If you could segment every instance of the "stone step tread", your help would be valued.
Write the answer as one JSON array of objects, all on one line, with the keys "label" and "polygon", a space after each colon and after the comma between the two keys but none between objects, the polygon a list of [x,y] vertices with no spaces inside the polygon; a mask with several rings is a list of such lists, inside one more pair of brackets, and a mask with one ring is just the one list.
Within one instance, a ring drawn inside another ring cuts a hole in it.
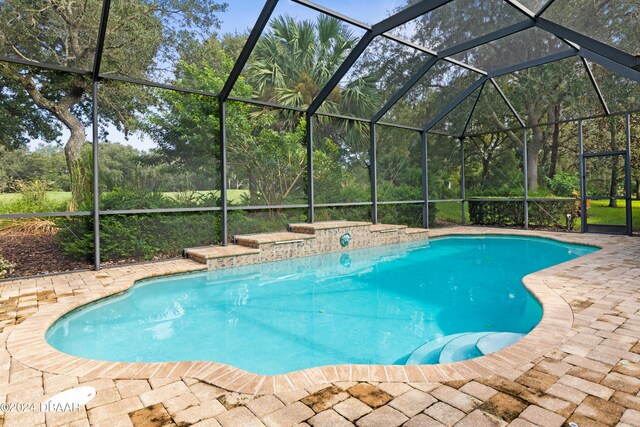
[{"label": "stone step tread", "polygon": [[205,247],[189,248],[185,250],[188,257],[198,261],[219,258],[238,256],[254,254],[260,253],[260,249],[252,248],[240,245],[230,245],[226,246],[209,246]]},{"label": "stone step tread", "polygon": [[289,224],[289,229],[294,232],[313,233],[317,230],[323,230],[343,228],[350,227],[359,227],[370,226],[373,224],[370,222],[354,221],[320,221],[312,224],[308,223],[299,223]]},{"label": "stone step tread", "polygon": [[236,235],[235,238],[236,243],[243,245],[256,245],[272,243],[284,243],[292,241],[315,239],[315,236],[311,234],[290,232],[276,232],[274,233],[266,233],[247,235]]},{"label": "stone step tread", "polygon": [[370,227],[371,232],[377,232],[395,230],[407,229],[408,228],[406,225],[392,224],[375,224]]},{"label": "stone step tread", "polygon": [[411,234],[424,233],[428,233],[430,229],[426,228],[406,228],[405,230],[405,234]]}]

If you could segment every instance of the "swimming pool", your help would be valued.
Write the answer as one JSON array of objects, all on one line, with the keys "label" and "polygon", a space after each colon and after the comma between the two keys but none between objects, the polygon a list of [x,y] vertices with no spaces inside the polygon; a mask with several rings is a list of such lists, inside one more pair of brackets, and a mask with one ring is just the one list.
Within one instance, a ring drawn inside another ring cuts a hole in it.
[{"label": "swimming pool", "polygon": [[[348,363],[361,364],[437,363],[449,345],[446,361],[476,356],[477,344],[489,332],[521,334],[529,332],[541,320],[541,306],[522,285],[522,278],[527,274],[596,250],[592,248],[536,238],[495,236],[433,238],[429,243],[395,245],[274,262],[230,269],[156,278],[139,282],[126,292],[77,309],[57,321],[45,335],[49,344],[61,351],[77,356],[108,361],[166,361],[207,360],[229,364],[255,373],[271,375],[317,366]],[[446,341],[449,337],[453,339],[434,349],[434,342]]]}]

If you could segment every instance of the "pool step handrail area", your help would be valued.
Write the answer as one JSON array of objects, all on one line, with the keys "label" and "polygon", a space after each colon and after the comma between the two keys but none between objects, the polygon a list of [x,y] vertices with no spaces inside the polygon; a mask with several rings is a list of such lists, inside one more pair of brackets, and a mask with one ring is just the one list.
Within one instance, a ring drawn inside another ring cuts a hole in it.
[{"label": "pool step handrail area", "polygon": [[326,221],[313,223],[296,223],[288,225],[288,231],[239,235],[234,236],[233,244],[225,246],[212,246],[184,249],[185,257],[206,265],[211,269],[215,269],[266,262],[298,257],[399,243],[428,241],[430,230],[422,228],[412,228],[405,225],[391,224],[373,224],[369,222],[353,221]]}]

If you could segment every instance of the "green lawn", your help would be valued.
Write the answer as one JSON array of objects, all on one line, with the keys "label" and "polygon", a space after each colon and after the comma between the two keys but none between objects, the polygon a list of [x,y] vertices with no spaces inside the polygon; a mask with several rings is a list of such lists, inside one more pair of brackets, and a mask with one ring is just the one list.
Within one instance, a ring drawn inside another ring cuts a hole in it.
[{"label": "green lawn", "polygon": [[[0,193],[0,213],[12,212],[10,205],[20,201],[20,193]],[[66,205],[69,201],[71,197],[71,192],[51,191],[47,193],[47,200],[53,205],[57,206]],[[229,203],[240,203],[244,194],[247,194],[247,190],[242,190],[230,189],[228,192],[228,199]],[[175,192],[168,192],[164,193],[169,197],[175,197],[181,193]],[[215,191],[216,195],[220,195],[218,191]],[[205,193],[204,191],[199,193]]]},{"label": "green lawn", "polygon": [[[456,224],[461,224],[461,211],[462,207],[460,202],[439,202],[435,203],[436,209],[436,222],[443,221],[447,223]],[[468,221],[468,214],[467,219]]]},{"label": "green lawn", "polygon": [[[47,196],[48,200],[54,203],[59,203],[68,202],[71,196],[71,192],[61,192],[51,191],[47,192]],[[0,205],[9,204],[19,200],[21,194],[17,193],[0,193]]]},{"label": "green lawn", "polygon": [[[626,203],[622,200],[618,200],[618,207],[614,208],[608,207],[609,201],[607,200],[592,200],[590,203],[590,207],[587,211],[588,217],[588,222],[592,224],[622,225],[626,225]],[[640,201],[632,201],[633,230],[640,230]]]}]

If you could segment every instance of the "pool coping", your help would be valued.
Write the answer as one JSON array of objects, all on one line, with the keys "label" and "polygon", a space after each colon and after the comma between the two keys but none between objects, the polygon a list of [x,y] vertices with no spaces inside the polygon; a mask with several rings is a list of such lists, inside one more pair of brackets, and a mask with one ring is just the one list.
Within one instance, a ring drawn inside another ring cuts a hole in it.
[{"label": "pool coping", "polygon": [[[50,326],[61,317],[77,307],[126,291],[139,280],[172,274],[206,270],[206,266],[189,260],[155,265],[153,269],[140,269],[115,279],[108,289],[87,295],[70,296],[41,309],[19,325],[11,332],[6,345],[10,354],[25,365],[45,372],[83,377],[118,379],[143,379],[177,377],[194,378],[227,390],[250,394],[269,394],[284,390],[293,390],[342,381],[405,382],[440,382],[466,380],[513,370],[526,372],[529,363],[561,345],[566,340],[573,324],[573,312],[569,304],[546,283],[564,270],[570,270],[578,260],[584,261],[588,255],[547,268],[523,277],[523,284],[543,306],[543,318],[532,331],[516,343],[494,353],[465,361],[435,365],[334,365],[310,368],[279,375],[259,375],[222,363],[202,361],[168,362],[110,362],[80,358],[58,351],[47,343],[45,335]],[[494,235],[510,235],[548,238],[556,241],[594,246],[604,250],[615,245],[592,235],[467,227],[463,228],[430,230],[428,237]]]}]

